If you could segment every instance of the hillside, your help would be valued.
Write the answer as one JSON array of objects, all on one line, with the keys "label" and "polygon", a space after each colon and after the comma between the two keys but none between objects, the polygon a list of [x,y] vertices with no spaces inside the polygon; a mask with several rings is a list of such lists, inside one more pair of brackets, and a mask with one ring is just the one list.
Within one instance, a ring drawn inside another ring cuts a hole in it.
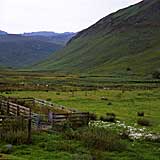
[{"label": "hillside", "polygon": [[[0,37],[0,65],[9,67],[18,68],[25,67],[29,65],[33,65],[33,64],[43,60],[45,59],[54,52],[62,48],[65,44],[71,37],[67,35],[63,34],[63,35],[62,39],[58,39],[61,34],[60,35],[55,33],[54,38],[51,37],[54,35],[38,35],[37,31],[37,35],[31,34],[27,35],[1,34]],[[72,35],[74,35],[73,32]]]},{"label": "hillside", "polygon": [[2,35],[4,36],[0,36],[0,64],[4,66],[11,67],[21,67],[25,66],[30,65],[46,58],[52,53],[61,48],[62,48],[62,45],[59,45],[43,41],[37,40],[35,40],[30,37],[25,37],[18,35]]},{"label": "hillside", "polygon": [[44,41],[51,42],[57,44],[64,45],[74,36],[75,36],[76,33],[68,32],[63,33],[59,33],[51,32],[42,31],[40,32],[36,32],[26,33],[22,34],[23,36],[32,37],[32,38],[41,40],[43,39]]},{"label": "hillside", "polygon": [[7,35],[7,32],[1,31],[0,29],[0,35]]},{"label": "hillside", "polygon": [[47,60],[32,67],[32,69],[39,70],[51,70],[61,72],[88,73],[107,74],[109,73],[114,74],[128,74],[128,72],[134,74],[147,74],[152,72],[160,67],[160,4],[160,0],[144,0],[144,1],[124,9],[120,10],[105,17],[90,27],[80,32],[74,37],[70,41],[64,49],[54,54]]}]

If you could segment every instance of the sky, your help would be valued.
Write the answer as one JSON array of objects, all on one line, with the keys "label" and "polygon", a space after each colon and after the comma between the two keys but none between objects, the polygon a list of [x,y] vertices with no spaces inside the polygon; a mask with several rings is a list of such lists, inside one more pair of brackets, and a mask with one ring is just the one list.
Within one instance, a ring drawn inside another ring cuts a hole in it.
[{"label": "sky", "polygon": [[45,31],[52,31],[61,33],[64,32],[77,32],[88,27],[107,15],[120,9],[136,3],[142,0],[0,0],[0,30],[6,31],[9,33],[22,33],[26,32]]}]

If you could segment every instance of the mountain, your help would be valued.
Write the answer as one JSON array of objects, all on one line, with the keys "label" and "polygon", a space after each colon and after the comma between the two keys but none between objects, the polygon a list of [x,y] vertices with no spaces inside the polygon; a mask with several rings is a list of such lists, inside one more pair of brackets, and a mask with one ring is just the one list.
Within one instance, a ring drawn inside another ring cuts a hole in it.
[{"label": "mountain", "polygon": [[76,33],[70,32],[59,33],[51,32],[42,31],[40,32],[34,32],[21,34],[24,36],[33,37],[35,39],[44,39],[45,41],[52,42],[58,44],[65,45],[70,39],[76,35]]},{"label": "mountain", "polygon": [[40,40],[37,40],[31,37],[26,37],[19,35],[15,35],[9,34],[7,35],[1,35],[0,38],[0,65],[4,66],[17,68],[26,66],[31,65],[45,59],[46,58],[51,54],[59,49],[60,49],[64,46]]},{"label": "mountain", "polygon": [[46,60],[36,65],[32,66],[34,70],[50,70],[60,72],[88,73],[105,74],[128,74],[128,72],[134,74],[149,74],[160,67],[160,0],[144,0],[139,3],[120,10],[107,16],[103,18],[95,24],[88,28],[80,32],[68,42],[66,47],[60,51],[55,53]]},{"label": "mountain", "polygon": [[0,29],[0,35],[7,35],[7,32],[1,31]]},{"label": "mountain", "polygon": [[[0,36],[0,65],[10,67],[16,68],[20,68],[28,66],[43,60],[45,59],[54,52],[61,49],[74,34],[69,32],[66,36],[66,33],[62,34],[55,33],[49,32],[51,33],[45,32],[30,33],[20,34],[4,34],[7,32],[3,32]],[[58,37],[62,36],[62,38]]]},{"label": "mountain", "polygon": [[59,33],[52,32],[42,31],[38,31],[40,32],[35,32],[25,33],[21,35],[28,36],[45,36],[43,37],[57,36],[58,34]]}]

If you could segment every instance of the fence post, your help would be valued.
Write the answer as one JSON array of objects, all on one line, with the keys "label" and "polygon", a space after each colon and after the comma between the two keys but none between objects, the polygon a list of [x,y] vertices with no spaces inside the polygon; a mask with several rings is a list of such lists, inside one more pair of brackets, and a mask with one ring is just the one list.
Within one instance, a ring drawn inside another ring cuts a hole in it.
[{"label": "fence post", "polygon": [[31,115],[31,109],[30,107],[29,113],[28,126],[28,138],[27,142],[30,143],[31,141],[31,120],[32,122]]},{"label": "fence post", "polygon": [[33,106],[35,106],[35,98],[33,98],[32,101]]},{"label": "fence post", "polygon": [[87,126],[89,124],[90,118],[90,114],[91,113],[87,112]]},{"label": "fence post", "polygon": [[52,129],[55,124],[55,114],[56,113],[52,112],[52,123],[51,121]]},{"label": "fence post", "polygon": [[0,111],[1,113],[0,114],[4,115],[5,111],[4,107],[5,109],[4,104],[4,103],[2,99],[1,98],[0,105]]},{"label": "fence post", "polygon": [[2,100],[0,100],[0,112],[2,109]]},{"label": "fence post", "polygon": [[52,123],[53,119],[53,112],[49,111],[48,114],[48,122],[51,123]]},{"label": "fence post", "polygon": [[18,105],[17,107],[17,116],[21,115],[20,114],[20,109]]},{"label": "fence post", "polygon": [[7,103],[7,115],[9,115],[10,107],[10,105],[8,101]]},{"label": "fence post", "polygon": [[64,115],[67,122],[69,119],[68,113],[67,113]]}]

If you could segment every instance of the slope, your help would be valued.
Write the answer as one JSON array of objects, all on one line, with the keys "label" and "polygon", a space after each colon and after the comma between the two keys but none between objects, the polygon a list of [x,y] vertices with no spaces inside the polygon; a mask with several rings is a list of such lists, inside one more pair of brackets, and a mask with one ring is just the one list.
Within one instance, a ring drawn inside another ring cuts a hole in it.
[{"label": "slope", "polygon": [[53,43],[57,44],[64,45],[73,37],[77,34],[72,32],[59,33],[51,32],[43,31],[39,31],[41,32],[37,32],[25,33],[21,35],[28,37],[32,37],[34,39],[42,40]]},{"label": "slope", "polygon": [[144,0],[144,1],[124,9],[118,11],[105,17],[90,27],[80,32],[74,37],[70,41],[64,49],[56,53],[44,62],[34,65],[32,69],[37,70],[51,70],[59,72],[90,73],[109,74],[107,73],[125,74],[132,71],[133,74],[147,74],[152,72],[160,67],[160,4],[160,0]]},{"label": "slope", "polygon": [[1,30],[0,31],[0,35],[7,35],[7,32],[5,32]]},{"label": "slope", "polygon": [[23,67],[28,65],[32,65],[33,63],[37,63],[37,62],[46,58],[51,54],[59,49],[60,49],[64,46],[38,39],[34,39],[31,37],[26,37],[19,35],[13,35],[10,34],[6,35],[1,35],[0,38],[0,65],[4,66],[17,68],[19,67]]}]

